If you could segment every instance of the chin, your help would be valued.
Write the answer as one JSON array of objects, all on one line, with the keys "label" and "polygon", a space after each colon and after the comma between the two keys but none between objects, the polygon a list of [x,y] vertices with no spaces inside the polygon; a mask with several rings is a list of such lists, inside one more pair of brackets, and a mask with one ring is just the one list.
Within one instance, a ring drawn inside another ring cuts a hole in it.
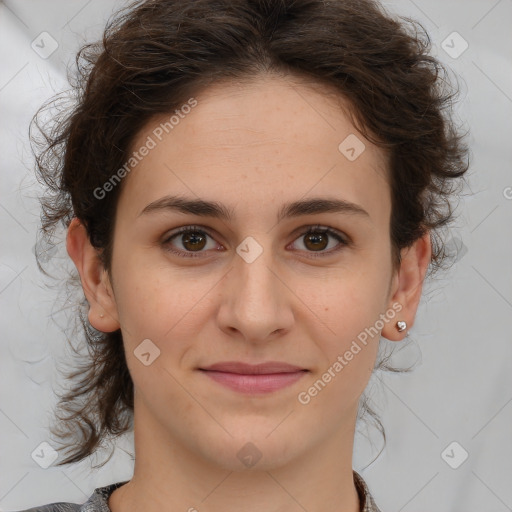
[{"label": "chin", "polygon": [[[298,452],[304,449],[301,436],[286,436],[286,440],[275,432],[269,435],[270,430],[262,427],[259,431],[253,427],[250,433],[230,436],[226,435],[221,439],[211,439],[203,446],[196,445],[196,449],[201,450],[200,456],[205,458],[215,465],[224,469],[235,472],[246,471],[268,471],[277,469],[288,464],[296,457],[301,456]],[[292,446],[291,443],[300,443],[302,446]]]}]

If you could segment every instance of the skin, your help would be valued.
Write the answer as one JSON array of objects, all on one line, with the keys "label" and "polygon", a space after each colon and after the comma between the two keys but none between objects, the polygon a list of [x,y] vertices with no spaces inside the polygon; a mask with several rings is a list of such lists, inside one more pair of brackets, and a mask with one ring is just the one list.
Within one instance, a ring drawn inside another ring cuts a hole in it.
[{"label": "skin", "polygon": [[[245,83],[215,85],[197,96],[198,105],[124,178],[116,216],[111,276],[103,268],[82,224],[75,218],[68,230],[67,249],[79,272],[90,308],[89,321],[98,330],[108,332],[121,328],[129,370],[135,385],[134,408],[135,468],[132,480],[112,493],[108,503],[113,512],[196,510],[207,512],[233,511],[358,511],[360,506],[352,474],[352,455],[358,401],[369,380],[377,354],[379,336],[375,336],[306,406],[298,402],[298,394],[312,386],[360,334],[396,303],[403,309],[378,333],[395,342],[407,334],[396,330],[397,319],[412,327],[431,253],[429,233],[402,252],[401,268],[393,270],[389,232],[391,199],[384,152],[359,134],[345,114],[341,97],[326,94],[327,89],[295,78],[266,75]],[[229,360],[249,362],[283,361],[308,370],[300,380],[286,388],[261,395],[245,395],[219,385],[197,368]],[[229,221],[166,210],[139,215],[148,204],[169,194],[216,201],[233,209],[234,219]],[[282,204],[315,197],[343,199],[361,206],[369,215],[328,212],[275,221]],[[178,227],[196,224],[209,230],[205,245],[196,259],[172,254],[169,249],[193,252],[180,235],[165,242]],[[311,243],[301,233],[316,224],[334,229],[352,241],[344,246],[330,235],[324,245]],[[355,134],[367,147],[355,161],[349,161],[337,147],[350,134]],[[250,264],[237,254],[235,249],[250,235],[264,251]],[[133,352],[147,338],[159,348],[160,356],[146,367]],[[236,454],[250,441],[262,456],[253,467],[246,467]],[[167,114],[150,122],[139,134],[132,147],[140,148]]]}]

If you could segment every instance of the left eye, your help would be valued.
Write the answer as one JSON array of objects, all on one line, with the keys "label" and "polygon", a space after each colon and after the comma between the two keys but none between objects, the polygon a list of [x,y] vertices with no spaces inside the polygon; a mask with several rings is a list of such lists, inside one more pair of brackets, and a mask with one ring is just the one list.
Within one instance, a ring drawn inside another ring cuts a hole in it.
[{"label": "left eye", "polygon": [[[212,238],[204,229],[194,226],[187,226],[180,229],[165,239],[163,243],[167,247],[169,251],[180,256],[189,257],[197,257],[204,252],[203,249],[208,249],[207,244],[207,238]],[[349,241],[337,232],[327,227],[317,226],[312,226],[300,235],[296,240],[304,239],[303,244],[307,252],[321,254],[310,254],[315,257],[339,251],[344,246],[349,245]],[[325,250],[329,244],[329,238],[333,238],[338,241],[338,247],[327,251]],[[181,236],[179,239],[183,249],[177,250],[172,247],[171,240]],[[214,243],[210,249],[216,249]]]},{"label": "left eye", "polygon": [[[330,228],[319,226],[307,228],[309,229],[300,235],[298,239],[303,239],[304,240],[303,244],[306,248],[307,252],[320,253],[319,255],[315,254],[310,255],[315,257],[333,253],[339,251],[344,246],[350,245],[348,241],[335,231]],[[327,251],[325,250],[329,243],[329,238],[333,238],[338,241],[338,247]],[[311,251],[307,250],[307,249],[311,249]]]}]

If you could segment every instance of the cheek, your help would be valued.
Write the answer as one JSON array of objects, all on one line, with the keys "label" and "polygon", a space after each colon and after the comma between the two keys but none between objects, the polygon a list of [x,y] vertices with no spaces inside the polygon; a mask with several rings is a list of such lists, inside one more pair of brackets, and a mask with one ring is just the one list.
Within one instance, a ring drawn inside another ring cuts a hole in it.
[{"label": "cheek", "polygon": [[339,272],[334,273],[321,284],[313,286],[304,282],[297,287],[297,296],[305,297],[304,302],[312,312],[316,314],[316,323],[321,325],[337,339],[344,340],[354,337],[367,327],[373,325],[386,306],[389,277],[385,268],[378,268],[378,264],[374,264],[372,270],[352,269],[343,269]]},{"label": "cheek", "polygon": [[139,255],[133,254],[116,262],[115,287],[117,309],[126,344],[134,348],[145,339],[153,340],[161,348],[165,347],[167,351],[185,350],[183,342],[176,344],[168,342],[173,339],[185,340],[194,339],[212,311],[208,307],[208,294],[213,293],[218,277],[212,273],[195,278],[191,273],[198,273],[194,268],[173,268],[160,257],[151,259],[150,250],[146,255],[141,251]]},{"label": "cheek", "polygon": [[[374,267],[372,271],[344,273],[339,279],[331,280],[320,290],[308,295],[308,303],[313,311],[318,312],[318,320],[312,323],[314,330],[311,334],[322,354],[323,367],[318,368],[320,374],[330,369],[330,374],[325,376],[325,380],[332,379],[333,385],[328,387],[344,389],[353,388],[364,388],[373,368],[378,348],[382,327],[381,314],[385,313],[388,284],[386,270]],[[333,372],[337,377],[332,377]]]},{"label": "cheek", "polygon": [[380,330],[374,327],[382,312],[381,301],[377,300],[378,294],[367,294],[360,287],[353,289],[347,287],[344,293],[334,294],[324,305],[329,308],[324,317],[324,326],[320,326],[313,335],[321,356],[321,361],[307,387],[303,388],[304,400],[308,400],[318,408],[318,414],[328,416],[330,421],[337,421],[351,409],[357,407],[357,403],[368,382],[373,370],[379,346]]}]

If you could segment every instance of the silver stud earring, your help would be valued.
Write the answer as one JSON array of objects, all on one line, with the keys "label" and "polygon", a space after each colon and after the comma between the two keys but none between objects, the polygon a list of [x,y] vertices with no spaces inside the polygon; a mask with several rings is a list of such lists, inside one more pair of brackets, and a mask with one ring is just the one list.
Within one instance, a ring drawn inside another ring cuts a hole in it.
[{"label": "silver stud earring", "polygon": [[407,325],[405,321],[399,321],[396,323],[396,327],[398,331],[399,332],[400,332],[404,331],[407,327]]}]

